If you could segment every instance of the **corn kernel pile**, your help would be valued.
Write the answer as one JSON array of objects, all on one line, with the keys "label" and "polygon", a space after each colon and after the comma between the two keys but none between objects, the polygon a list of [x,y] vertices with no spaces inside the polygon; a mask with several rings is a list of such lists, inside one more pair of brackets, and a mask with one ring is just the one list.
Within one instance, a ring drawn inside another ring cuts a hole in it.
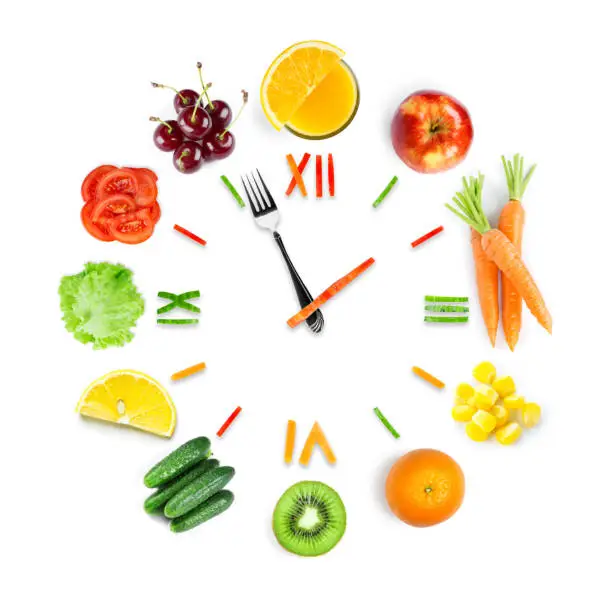
[{"label": "corn kernel pile", "polygon": [[456,397],[452,412],[452,416],[455,421],[466,423],[465,428],[468,437],[480,443],[487,440],[494,434],[496,440],[503,445],[513,444],[520,438],[523,428],[532,428],[541,421],[541,408],[537,403],[525,402],[524,397],[517,395],[514,380],[509,376],[498,377],[495,366],[488,362],[482,362],[473,369],[473,376],[480,384],[475,387],[466,383],[459,384],[456,390]]}]

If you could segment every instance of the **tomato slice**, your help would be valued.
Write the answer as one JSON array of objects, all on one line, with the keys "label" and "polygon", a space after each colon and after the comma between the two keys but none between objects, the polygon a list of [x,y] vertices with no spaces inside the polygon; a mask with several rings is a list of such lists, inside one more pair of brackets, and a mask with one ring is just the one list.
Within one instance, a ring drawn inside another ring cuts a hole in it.
[{"label": "tomato slice", "polygon": [[135,197],[136,202],[139,207],[151,207],[155,203],[158,193],[155,174],[147,169],[130,169],[136,174],[138,181],[138,191]]},{"label": "tomato slice", "polygon": [[97,187],[102,178],[112,171],[117,169],[116,166],[110,165],[101,165],[90,172],[85,178],[81,187],[81,194],[84,202],[95,199]]},{"label": "tomato slice", "polygon": [[109,222],[109,231],[111,236],[120,242],[127,244],[138,244],[147,240],[153,234],[154,224],[151,219],[149,210],[144,208],[134,212],[116,216]]},{"label": "tomato slice", "polygon": [[106,220],[110,221],[114,216],[135,212],[138,208],[134,198],[123,194],[118,194],[104,199],[95,203],[92,210],[92,219],[95,223],[102,222]]},{"label": "tomato slice", "polygon": [[119,168],[103,176],[98,185],[96,191],[96,199],[101,200],[113,195],[122,194],[135,197],[138,192],[138,177],[134,171],[123,168]]},{"label": "tomato slice", "polygon": [[93,208],[96,204],[95,200],[90,200],[83,205],[81,212],[81,220],[84,227],[90,235],[99,240],[109,242],[115,240],[106,230],[105,226],[100,223],[95,223],[92,219]]},{"label": "tomato slice", "polygon": [[156,200],[153,204],[153,206],[149,209],[150,213],[150,217],[153,224],[156,224],[159,220],[161,216],[161,211],[159,203]]},{"label": "tomato slice", "polygon": [[136,171],[140,171],[147,174],[156,182],[158,181],[158,177],[156,173],[152,170],[148,168],[140,168],[126,167],[127,170]]}]

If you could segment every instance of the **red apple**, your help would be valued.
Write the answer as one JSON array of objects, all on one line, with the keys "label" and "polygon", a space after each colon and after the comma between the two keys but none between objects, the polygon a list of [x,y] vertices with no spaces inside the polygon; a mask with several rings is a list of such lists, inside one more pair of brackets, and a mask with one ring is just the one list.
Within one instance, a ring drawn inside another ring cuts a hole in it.
[{"label": "red apple", "polygon": [[458,100],[447,94],[438,91],[424,90],[413,93],[401,103],[392,120],[391,135],[394,149],[403,162],[415,171],[423,173],[434,173],[444,171],[457,166],[465,157],[473,140],[473,126],[467,110]]}]

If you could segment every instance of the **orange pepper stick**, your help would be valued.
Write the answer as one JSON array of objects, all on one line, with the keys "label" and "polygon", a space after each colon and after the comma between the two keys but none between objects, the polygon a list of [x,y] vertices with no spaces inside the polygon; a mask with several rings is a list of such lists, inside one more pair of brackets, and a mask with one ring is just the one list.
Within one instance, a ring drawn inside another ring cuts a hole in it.
[{"label": "orange pepper stick", "polygon": [[292,420],[288,420],[285,447],[284,460],[286,464],[291,464],[293,459],[293,455],[295,442],[296,430],[296,422]]},{"label": "orange pepper stick", "polygon": [[413,366],[412,371],[418,376],[427,382],[440,389],[445,388],[445,383],[441,381],[432,375],[417,366]]},{"label": "orange pepper stick", "polygon": [[182,370],[175,373],[171,375],[171,380],[176,381],[185,378],[205,369],[207,365],[203,362],[202,362]]},{"label": "orange pepper stick", "polygon": [[336,458],[318,422],[315,422],[307,439],[299,459],[299,463],[303,466],[307,466],[309,464],[315,445],[318,444],[328,462],[332,465],[336,463]]},{"label": "orange pepper stick", "polygon": [[290,168],[297,185],[303,197],[307,196],[306,188],[301,174],[292,155],[288,154],[286,157]]},{"label": "orange pepper stick", "polygon": [[[305,153],[302,158],[299,165],[297,166],[301,176],[304,171],[308,163],[311,156],[309,153]],[[286,196],[290,196],[297,184],[297,182],[293,176],[286,191]]]},{"label": "orange pepper stick", "polygon": [[370,267],[376,261],[372,258],[370,258],[354,269],[348,274],[337,281],[329,287],[312,302],[298,313],[289,319],[287,322],[290,327],[294,328],[305,320],[325,303]]}]

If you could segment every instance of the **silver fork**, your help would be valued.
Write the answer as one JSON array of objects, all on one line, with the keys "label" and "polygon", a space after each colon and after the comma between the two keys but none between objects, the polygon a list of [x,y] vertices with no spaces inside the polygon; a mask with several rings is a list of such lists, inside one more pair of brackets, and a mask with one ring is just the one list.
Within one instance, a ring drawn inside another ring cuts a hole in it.
[{"label": "silver fork", "polygon": [[[313,299],[290,259],[280,235],[276,230],[280,220],[280,215],[276,205],[260,173],[257,169],[258,182],[254,174],[241,178],[255,221],[257,225],[272,232],[287,266],[300,304],[302,308],[311,303]],[[321,311],[317,309],[306,321],[312,333],[320,333],[324,325],[324,320]]]}]

